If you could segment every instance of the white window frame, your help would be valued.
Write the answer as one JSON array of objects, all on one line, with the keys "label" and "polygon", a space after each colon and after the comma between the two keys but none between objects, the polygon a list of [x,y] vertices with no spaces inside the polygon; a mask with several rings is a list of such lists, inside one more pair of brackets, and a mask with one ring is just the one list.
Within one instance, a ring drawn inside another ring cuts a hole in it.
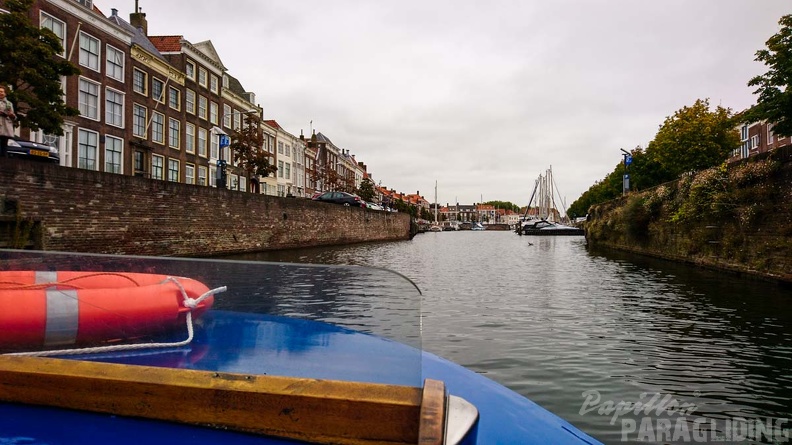
[{"label": "white window frame", "polygon": [[185,106],[187,113],[195,115],[196,113],[196,92],[190,89],[185,89]]},{"label": "white window frame", "polygon": [[152,142],[164,145],[165,143],[165,118],[164,114],[154,111],[153,111],[150,123],[151,131],[151,140]]},{"label": "white window frame", "polygon": [[[108,87],[105,91],[105,122],[109,125],[119,128],[124,128],[125,106],[125,93]],[[120,100],[120,102],[110,102],[112,96],[117,96]]]},{"label": "white window frame", "polygon": [[[155,77],[152,77],[152,85],[151,89],[152,93],[152,98],[157,102],[165,104],[166,98],[166,87],[165,82]],[[161,94],[157,95],[157,88],[154,86],[158,84],[161,85],[160,93]]]},{"label": "white window frame", "polygon": [[[106,76],[123,83],[124,79],[125,53],[109,44],[106,44],[106,69],[105,67]],[[120,63],[115,59],[120,56]]]},{"label": "white window frame", "polygon": [[198,84],[206,88],[207,86],[208,71],[204,68],[199,66],[198,69],[198,78],[197,80]]},{"label": "white window frame", "polygon": [[185,72],[186,76],[190,79],[195,80],[196,72],[196,63],[188,59],[185,63]]},{"label": "white window frame", "polygon": [[180,162],[178,159],[170,158],[169,157],[167,167],[167,180],[170,182],[180,182]]},{"label": "white window frame", "polygon": [[[66,54],[66,40],[67,30],[66,23],[53,16],[50,15],[43,11],[40,11],[40,20],[41,28],[45,28],[51,31],[59,38],[61,42],[62,52],[57,55],[65,58]],[[47,26],[47,22],[56,23],[60,25],[60,29],[61,33],[56,32],[53,26]]]},{"label": "white window frame", "polygon": [[[99,147],[99,133],[79,127],[78,132],[78,168],[90,170],[98,171]],[[90,159],[88,150],[93,151],[93,159]],[[89,160],[92,161],[92,165],[88,164]],[[83,135],[87,139],[83,142]],[[93,146],[88,144],[93,143]]]},{"label": "white window frame", "polygon": [[168,86],[168,103],[170,108],[179,111],[181,110],[181,93],[179,89],[173,86]]},{"label": "white window frame", "polygon": [[207,121],[208,107],[208,101],[206,97],[204,96],[199,96],[198,101],[198,116],[203,119]]},{"label": "white window frame", "polygon": [[209,120],[212,124],[217,125],[218,125],[219,121],[218,113],[219,108],[218,103],[212,101],[209,105],[210,105],[209,112]]},{"label": "white window frame", "polygon": [[[79,36],[79,65],[100,73],[100,61],[102,57],[101,52],[101,41],[97,38],[83,31],[80,31]],[[88,47],[84,47],[84,43],[88,43]],[[96,53],[92,52],[95,48]]]},{"label": "white window frame", "polygon": [[[142,105],[135,103],[133,105],[133,136],[139,137],[143,139],[147,139],[147,128],[146,128],[148,116],[148,111],[146,107]],[[143,112],[142,116],[138,115],[137,110],[142,110]]]},{"label": "white window frame", "polygon": [[[81,76],[79,79],[78,90],[78,108],[82,117],[95,121],[100,121],[100,115],[99,115],[101,99],[101,84]],[[83,86],[89,86],[95,89],[95,96],[92,91],[84,90]],[[91,107],[92,103],[93,101],[93,107]]]},{"label": "white window frame", "polygon": [[195,166],[194,164],[186,163],[185,166],[185,183],[188,184],[194,185],[195,183]]},{"label": "white window frame", "polygon": [[198,155],[202,157],[207,157],[207,148],[208,136],[209,132],[203,128],[198,128],[198,134],[197,145]]},{"label": "white window frame", "polygon": [[206,186],[208,186],[207,175],[208,170],[206,166],[199,166],[198,168],[197,185]]},{"label": "white window frame", "polygon": [[[123,174],[123,159],[124,143],[123,139],[108,135],[105,135],[105,167],[103,171],[118,174]],[[111,165],[109,160],[113,159],[116,154],[118,155],[118,164],[113,163]],[[108,168],[110,165],[117,166],[118,172],[111,168]],[[110,147],[112,141],[113,145],[118,143],[118,147]],[[118,148],[118,150],[113,150],[113,148]]]},{"label": "white window frame", "polygon": [[152,179],[163,180],[165,179],[165,172],[164,157],[160,155],[152,155],[151,175]]},{"label": "white window frame", "polygon": [[231,106],[227,105],[229,104],[224,104],[223,107],[223,126],[228,129],[232,128],[231,127],[232,116],[233,112]]},{"label": "white window frame", "polygon": [[180,148],[181,131],[180,126],[180,121],[177,119],[169,118],[168,123],[168,143],[169,147],[176,149]]},{"label": "white window frame", "polygon": [[214,74],[210,74],[210,91],[214,93],[219,93],[219,82],[218,78]]},{"label": "white window frame", "polygon": [[192,123],[185,123],[185,151],[194,155],[196,147],[196,126]]},{"label": "white window frame", "polygon": [[[132,77],[133,81],[132,85],[133,91],[144,96],[148,97],[148,73],[144,71],[134,67]],[[139,85],[136,81],[139,73],[142,77],[142,83]],[[143,89],[140,91],[139,87]]]}]

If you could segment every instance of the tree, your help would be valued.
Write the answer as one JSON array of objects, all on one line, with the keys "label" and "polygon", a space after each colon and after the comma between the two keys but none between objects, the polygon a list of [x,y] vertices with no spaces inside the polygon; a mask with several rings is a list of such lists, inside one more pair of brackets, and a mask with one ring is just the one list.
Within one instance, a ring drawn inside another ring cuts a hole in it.
[{"label": "tree", "polygon": [[356,194],[364,200],[369,202],[373,202],[375,197],[375,190],[374,183],[371,179],[367,177],[362,180],[360,185],[358,189],[356,190]]},{"label": "tree", "polygon": [[755,60],[765,63],[769,68],[767,73],[754,77],[748,82],[748,86],[758,87],[753,93],[759,95],[756,105],[746,112],[743,118],[749,122],[764,120],[773,123],[773,131],[780,136],[792,136],[792,14],[781,17],[779,21],[781,29],[766,42],[767,49],[757,51]]},{"label": "tree", "polygon": [[647,146],[647,155],[656,160],[665,171],[663,176],[672,179],[685,172],[705,169],[725,161],[729,154],[740,145],[740,138],[735,126],[735,120],[731,109],[718,106],[714,111],[710,111],[709,99],[698,99],[691,107],[685,106],[666,119],[653,140]]},{"label": "tree", "polygon": [[63,135],[63,116],[75,116],[80,113],[77,109],[66,106],[63,100],[63,92],[60,80],[62,76],[78,75],[81,71],[69,61],[58,55],[64,53],[59,38],[48,29],[34,26],[28,16],[34,0],[6,0],[3,7],[10,13],[0,15],[0,82],[6,82],[12,89],[7,96],[15,105],[19,124],[34,131],[43,130],[46,134]]},{"label": "tree", "polygon": [[235,162],[245,173],[248,178],[251,185],[251,191],[258,193],[258,176],[264,176],[265,177],[277,171],[277,167],[270,164],[269,154],[262,148],[264,144],[264,137],[259,125],[258,116],[251,114],[247,114],[244,119],[244,124],[240,130],[232,132],[230,146]]}]

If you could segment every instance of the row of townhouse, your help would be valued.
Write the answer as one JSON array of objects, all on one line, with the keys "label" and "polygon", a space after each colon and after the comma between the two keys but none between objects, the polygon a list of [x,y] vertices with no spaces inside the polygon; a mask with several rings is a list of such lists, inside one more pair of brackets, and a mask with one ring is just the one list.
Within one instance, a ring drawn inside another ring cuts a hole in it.
[{"label": "row of townhouse", "polygon": [[730,161],[742,159],[782,147],[792,145],[792,137],[779,137],[773,133],[773,125],[765,121],[758,121],[760,122],[743,123],[738,127],[742,145],[731,153]]},{"label": "row of townhouse", "polygon": [[[79,116],[65,119],[62,137],[20,129],[21,137],[53,145],[59,149],[63,166],[101,171],[204,186],[218,186],[218,164],[227,163],[229,189],[274,195],[309,197],[315,192],[329,190],[343,179],[345,186],[356,189],[366,174],[364,164],[355,162],[354,156],[332,144],[325,136],[297,137],[282,128],[274,119],[263,120],[263,110],[256,102],[255,94],[245,90],[239,80],[230,75],[211,41],[191,42],[181,35],[149,36],[146,15],[141,12],[132,13],[126,22],[115,9],[107,17],[89,0],[37,0],[29,11],[31,22],[43,28],[48,28],[60,38],[63,50],[60,56],[80,67],[80,75],[62,79],[65,103],[81,111]],[[234,164],[230,147],[221,147],[221,136],[231,134],[245,125],[247,115],[254,115],[264,135],[263,148],[278,171],[265,178],[250,178]]]},{"label": "row of townhouse", "polygon": [[468,222],[479,221],[494,224],[514,224],[518,222],[520,215],[512,210],[502,209],[489,204],[461,205],[457,203],[456,205],[447,204],[440,208],[439,212],[442,216],[442,220],[453,221]]}]

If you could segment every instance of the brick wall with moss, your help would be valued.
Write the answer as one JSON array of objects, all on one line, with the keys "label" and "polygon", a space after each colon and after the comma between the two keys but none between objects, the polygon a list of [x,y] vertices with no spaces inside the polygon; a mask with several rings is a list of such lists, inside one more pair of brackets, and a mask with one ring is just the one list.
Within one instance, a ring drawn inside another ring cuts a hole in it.
[{"label": "brick wall with moss", "polygon": [[622,198],[592,207],[585,225],[587,241],[593,246],[612,248],[694,263],[705,266],[750,273],[792,282],[792,146],[762,155],[687,175],[680,179],[645,191],[633,192]]}]

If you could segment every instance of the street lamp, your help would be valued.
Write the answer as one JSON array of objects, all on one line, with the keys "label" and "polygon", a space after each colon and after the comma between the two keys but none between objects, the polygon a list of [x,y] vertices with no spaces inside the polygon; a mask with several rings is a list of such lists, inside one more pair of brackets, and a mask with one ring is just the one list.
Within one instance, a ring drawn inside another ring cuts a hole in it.
[{"label": "street lamp", "polygon": [[[219,154],[218,152],[219,159],[217,160],[216,183],[217,188],[225,189],[227,181],[227,162],[224,158],[224,149],[230,145],[230,137],[221,130],[217,133],[218,139]],[[254,113],[258,113],[259,109],[251,109],[246,111],[233,111],[229,113],[225,113],[222,117],[223,120],[225,117],[237,114],[244,115],[248,115]]]},{"label": "street lamp", "polygon": [[623,149],[619,149],[623,152],[624,163],[625,167],[625,172],[623,176],[623,195],[626,195],[630,188],[629,166],[631,165],[632,161],[632,154]]}]

